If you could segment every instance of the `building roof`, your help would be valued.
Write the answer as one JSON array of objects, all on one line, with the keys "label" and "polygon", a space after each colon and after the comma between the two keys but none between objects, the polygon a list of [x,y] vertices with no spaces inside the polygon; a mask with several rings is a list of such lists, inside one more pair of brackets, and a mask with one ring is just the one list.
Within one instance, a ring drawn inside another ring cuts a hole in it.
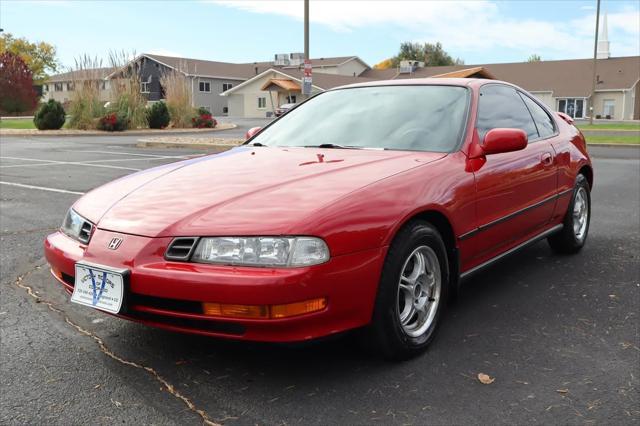
[{"label": "building roof", "polygon": [[438,78],[476,78],[491,79],[495,79],[495,77],[483,67],[473,67],[460,70],[453,71],[441,74],[434,75],[431,77]]},{"label": "building roof", "polygon": [[[395,78],[399,79],[429,77],[473,67],[482,67],[499,80],[507,81],[517,85],[531,92],[553,91],[553,97],[589,97],[591,93],[593,66],[593,59],[579,59],[575,60],[567,60],[513,63],[448,66],[421,68],[410,74],[397,74]],[[606,90],[619,90],[632,88],[640,78],[640,56],[601,59],[597,60],[596,71],[600,78],[595,91]],[[372,75],[369,71],[362,75]]]},{"label": "building roof", "polygon": [[[263,86],[263,90],[273,84],[274,80],[278,80],[282,85],[284,81],[295,82],[299,84],[302,80],[303,74],[303,70],[299,69],[287,69],[272,67],[265,70],[259,74],[224,92],[223,95],[226,96],[235,92],[249,84],[264,77],[273,71],[282,77],[274,78],[270,77]],[[316,89],[325,90],[340,86],[349,85],[349,84],[371,82],[376,81],[375,79],[323,73],[313,73],[313,85]]]},{"label": "building roof", "polygon": [[82,80],[98,80],[103,79],[113,71],[113,68],[109,67],[105,67],[101,68],[86,69],[78,70],[74,70],[52,76],[47,79],[47,82],[51,83],[56,82],[77,81]]},{"label": "building roof", "polygon": [[261,88],[262,91],[269,90],[272,86],[276,86],[286,91],[293,91],[300,92],[301,88],[299,83],[291,80],[292,79],[272,78],[265,83]]},{"label": "building roof", "polygon": [[[164,56],[152,54],[142,54],[141,57],[145,56],[158,62],[183,72],[190,75],[226,78],[238,80],[245,80],[261,73],[271,68],[275,68],[285,70],[297,70],[303,66],[275,66],[272,61],[264,62],[238,63],[232,63],[186,58]],[[369,66],[356,56],[345,56],[343,57],[332,57],[311,59],[313,68],[331,67],[340,65],[353,60],[357,60],[367,67]]]}]

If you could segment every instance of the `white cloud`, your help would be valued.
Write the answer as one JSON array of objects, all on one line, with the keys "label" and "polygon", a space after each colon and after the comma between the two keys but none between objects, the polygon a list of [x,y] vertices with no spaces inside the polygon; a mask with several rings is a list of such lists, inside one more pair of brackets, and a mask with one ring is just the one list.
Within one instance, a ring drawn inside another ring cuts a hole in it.
[{"label": "white cloud", "polygon": [[[596,15],[590,11],[583,15],[577,11],[575,19],[568,18],[563,22],[534,19],[514,19],[501,12],[499,3],[486,0],[474,1],[369,1],[344,0],[340,1],[310,1],[310,18],[312,22],[326,26],[336,31],[347,32],[363,27],[371,27],[383,24],[390,24],[400,27],[415,41],[440,41],[449,52],[490,52],[496,49],[509,49],[523,52],[526,58],[530,53],[545,52],[557,58],[589,57],[593,48],[593,32]],[[622,12],[609,14],[609,36],[613,55],[640,55],[640,12],[636,9],[629,8]],[[254,13],[286,16],[299,20],[303,19],[303,1],[269,0],[230,1],[226,0],[205,0],[209,2]]]}]

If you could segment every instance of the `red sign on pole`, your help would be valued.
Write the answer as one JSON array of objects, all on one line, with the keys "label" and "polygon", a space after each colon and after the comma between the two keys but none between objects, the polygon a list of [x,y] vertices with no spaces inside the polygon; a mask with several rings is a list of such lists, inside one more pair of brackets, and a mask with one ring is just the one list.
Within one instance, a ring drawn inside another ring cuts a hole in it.
[{"label": "red sign on pole", "polygon": [[312,68],[310,59],[305,59],[304,62],[303,85],[302,90],[302,94],[306,95],[310,95],[312,91]]}]

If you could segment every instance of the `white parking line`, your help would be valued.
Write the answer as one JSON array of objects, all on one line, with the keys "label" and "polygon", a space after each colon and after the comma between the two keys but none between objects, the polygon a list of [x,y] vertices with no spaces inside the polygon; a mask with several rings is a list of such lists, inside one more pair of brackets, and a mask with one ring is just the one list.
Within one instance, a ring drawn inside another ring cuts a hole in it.
[{"label": "white parking line", "polygon": [[179,158],[186,159],[194,156],[201,155],[203,154],[186,155],[172,156],[164,155],[144,154],[125,152],[100,151],[94,150],[81,150],[83,151],[75,150],[68,150],[65,152],[84,153],[97,153],[113,155],[126,155],[146,157],[169,158]]},{"label": "white parking line", "polygon": [[[8,157],[2,156],[1,158],[11,159],[15,160],[32,161],[41,162],[38,164],[20,164],[4,165],[0,166],[0,168],[30,167],[44,166],[63,165],[75,165],[88,167],[105,168],[126,170],[133,171],[140,171],[144,169],[109,165],[101,164],[90,163],[47,160],[32,159],[16,157]],[[99,160],[91,160],[94,161],[101,161]]]},{"label": "white parking line", "polygon": [[5,159],[14,160],[25,161],[44,162],[54,163],[57,161],[49,160],[36,159],[19,157],[4,156],[0,156],[0,159]]},{"label": "white parking line", "polygon": [[11,182],[0,181],[0,184],[30,189],[34,189],[39,190],[53,192],[70,194],[79,195],[84,195],[84,192],[80,192],[61,189],[55,188],[45,187],[30,185]]}]

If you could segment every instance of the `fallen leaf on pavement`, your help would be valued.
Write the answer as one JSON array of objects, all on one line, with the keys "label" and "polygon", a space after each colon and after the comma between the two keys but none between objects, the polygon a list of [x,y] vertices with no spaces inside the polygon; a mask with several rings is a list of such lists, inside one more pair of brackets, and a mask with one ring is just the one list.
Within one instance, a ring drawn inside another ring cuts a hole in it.
[{"label": "fallen leaf on pavement", "polygon": [[568,389],[559,389],[555,391],[562,394],[564,394],[568,393]]},{"label": "fallen leaf on pavement", "polygon": [[493,383],[495,380],[495,378],[493,378],[486,374],[482,373],[478,373],[477,377],[480,382],[487,385]]}]

